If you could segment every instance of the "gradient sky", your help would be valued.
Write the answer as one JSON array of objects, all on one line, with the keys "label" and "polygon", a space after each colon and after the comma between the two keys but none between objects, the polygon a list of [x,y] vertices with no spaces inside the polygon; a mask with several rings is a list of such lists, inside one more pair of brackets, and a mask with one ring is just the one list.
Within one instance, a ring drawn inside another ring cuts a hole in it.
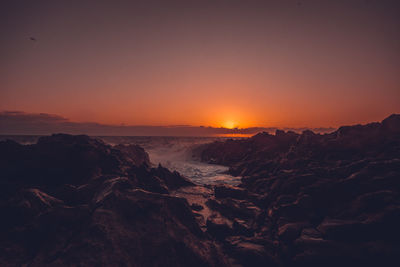
[{"label": "gradient sky", "polygon": [[0,2],[0,110],[56,114],[77,122],[89,121],[119,125],[186,125],[233,126],[322,127],[378,121],[392,113],[400,113],[400,1],[329,1],[319,0],[283,1],[189,1],[105,1],[24,1],[14,0]]}]

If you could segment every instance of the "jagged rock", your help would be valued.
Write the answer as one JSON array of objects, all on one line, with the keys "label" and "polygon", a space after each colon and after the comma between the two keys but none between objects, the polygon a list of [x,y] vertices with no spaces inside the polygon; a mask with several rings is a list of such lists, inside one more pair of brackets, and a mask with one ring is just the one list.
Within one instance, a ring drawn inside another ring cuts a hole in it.
[{"label": "jagged rock", "polygon": [[322,235],[325,239],[336,240],[345,240],[360,239],[365,233],[365,228],[362,222],[356,221],[343,220],[335,219],[326,219],[316,228]]},{"label": "jagged rock", "polygon": [[234,219],[233,222],[232,226],[233,228],[233,232],[238,235],[243,236],[249,237],[253,236],[255,231],[250,227],[246,221],[247,220],[238,219]]},{"label": "jagged rock", "polygon": [[272,248],[271,244],[266,245],[267,242],[263,241],[262,244],[253,239],[247,239],[234,237],[228,239],[229,245],[229,249],[232,253],[232,257],[242,266],[280,266],[279,261],[274,256],[271,252]]},{"label": "jagged rock", "polygon": [[278,228],[278,235],[279,239],[285,242],[295,240],[301,233],[302,229],[303,229],[308,226],[308,223],[306,222],[298,222],[294,223],[288,223]]},{"label": "jagged rock", "polygon": [[178,172],[174,171],[172,172],[165,168],[163,168],[160,164],[157,168],[153,168],[151,171],[153,175],[160,178],[165,184],[168,188],[172,190],[177,189],[184,186],[194,186],[194,183],[179,174]]},{"label": "jagged rock", "polygon": [[129,169],[128,172],[131,177],[133,177],[136,182],[138,186],[148,191],[159,193],[168,193],[169,189],[164,180],[163,180],[159,177],[153,174],[149,175],[149,169],[147,166],[143,165],[139,167],[134,166]]},{"label": "jagged rock", "polygon": [[237,199],[244,199],[248,198],[248,193],[245,189],[228,185],[216,185],[214,188],[214,193],[216,198],[228,198],[226,197]]},{"label": "jagged rock", "polygon": [[128,161],[131,164],[139,166],[144,164],[148,166],[150,165],[150,161],[148,153],[141,147],[137,145],[118,145],[114,147],[114,148],[122,152],[125,157]]},{"label": "jagged rock", "polygon": [[227,218],[231,219],[238,218],[247,219],[254,218],[260,213],[260,209],[251,202],[244,200],[237,200],[229,198],[219,200],[211,199],[207,200],[206,205],[213,210],[217,211]]},{"label": "jagged rock", "polygon": [[226,266],[227,262],[219,247],[201,230],[189,205],[185,199],[167,195],[169,190],[193,184],[185,178],[160,166],[156,168],[149,168],[147,153],[138,147],[112,147],[90,137],[59,134],[40,138],[37,144],[29,145],[20,145],[12,141],[0,142],[0,213],[7,215],[0,222],[0,266],[104,266]]},{"label": "jagged rock", "polygon": [[234,231],[232,225],[232,221],[229,220],[220,216],[213,215],[208,217],[206,224],[207,230],[207,232],[216,238],[220,240],[222,240],[228,236],[233,235]]},{"label": "jagged rock", "polygon": [[55,198],[37,189],[26,189],[22,190],[8,201],[0,203],[0,207],[1,213],[6,215],[0,222],[1,227],[0,231],[7,231],[15,227],[30,223],[33,219],[41,214],[46,212],[58,206],[63,205],[63,201]]},{"label": "jagged rock", "polygon": [[[280,244],[276,249],[279,257],[285,266],[336,266],[340,265],[353,266],[377,266],[383,262],[389,266],[395,266],[400,264],[396,256],[400,249],[400,237],[395,225],[400,224],[400,184],[398,179],[400,175],[400,115],[392,115],[381,122],[362,125],[344,126],[329,134],[316,134],[310,131],[305,131],[301,134],[277,131],[275,135],[261,133],[247,139],[210,143],[197,148],[197,152],[203,161],[227,165],[230,174],[243,176],[239,192],[221,187],[215,189],[216,200],[212,199],[207,202],[210,208],[232,220],[243,220],[243,226],[247,225],[253,234]],[[254,203],[263,212],[240,214],[247,209],[240,208],[239,201]],[[232,247],[227,253],[234,254]]]},{"label": "jagged rock", "polygon": [[400,115],[398,114],[392,114],[392,115],[382,121],[382,125],[385,130],[389,132],[398,133],[400,132]]},{"label": "jagged rock", "polygon": [[196,203],[194,203],[190,206],[192,210],[199,211],[203,210],[205,208],[201,205]]}]

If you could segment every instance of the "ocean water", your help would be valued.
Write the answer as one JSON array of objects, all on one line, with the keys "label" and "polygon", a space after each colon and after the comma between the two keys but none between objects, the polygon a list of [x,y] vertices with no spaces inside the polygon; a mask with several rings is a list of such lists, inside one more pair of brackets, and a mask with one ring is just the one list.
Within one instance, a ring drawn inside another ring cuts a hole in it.
[{"label": "ocean water", "polygon": [[105,142],[112,145],[121,144],[137,144],[144,148],[149,155],[151,163],[155,166],[159,164],[169,169],[177,171],[197,184],[227,184],[236,185],[240,183],[240,177],[235,177],[225,173],[228,171],[228,167],[219,165],[204,163],[194,159],[192,155],[192,149],[197,145],[225,139],[224,137],[153,137],[140,137],[134,136],[124,137],[110,136],[108,137],[96,137],[101,139]]},{"label": "ocean water", "polygon": [[[240,183],[240,177],[235,177],[227,174],[228,167],[224,166],[204,163],[194,159],[191,152],[194,147],[200,144],[209,143],[214,141],[228,139],[225,137],[180,137],[136,136],[129,136],[125,137],[117,136],[98,136],[94,138],[100,139],[111,145],[124,144],[137,144],[144,148],[149,155],[151,163],[155,166],[161,165],[171,170],[177,171],[197,184],[227,184],[236,185]],[[29,144],[36,143],[40,136],[10,136],[0,136],[0,140],[11,139],[23,144]]]}]

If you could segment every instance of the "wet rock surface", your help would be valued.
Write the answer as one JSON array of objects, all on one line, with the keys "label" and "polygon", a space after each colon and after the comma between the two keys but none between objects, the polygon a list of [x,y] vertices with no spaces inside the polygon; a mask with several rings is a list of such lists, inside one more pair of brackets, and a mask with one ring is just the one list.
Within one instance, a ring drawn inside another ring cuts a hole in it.
[{"label": "wet rock surface", "polygon": [[274,136],[263,132],[247,139],[216,142],[196,148],[195,155],[205,162],[228,165],[230,174],[243,176],[241,185],[237,187],[219,185],[214,187],[214,194],[207,202],[208,207],[222,217],[213,216],[207,220],[207,231],[223,244],[224,251],[234,261],[230,264],[249,266],[399,266],[400,238],[398,227],[400,220],[400,115],[393,115],[379,123],[341,127],[333,133],[321,135],[307,130],[301,134],[279,131]]}]

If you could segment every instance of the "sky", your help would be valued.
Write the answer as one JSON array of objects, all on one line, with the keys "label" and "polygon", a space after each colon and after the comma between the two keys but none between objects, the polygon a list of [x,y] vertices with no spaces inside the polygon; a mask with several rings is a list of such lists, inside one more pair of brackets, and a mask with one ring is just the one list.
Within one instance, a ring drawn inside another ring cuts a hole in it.
[{"label": "sky", "polygon": [[234,128],[261,127],[330,127],[381,120],[393,113],[400,113],[400,15],[400,2],[380,0],[344,1],[311,0],[291,1],[241,1],[237,0],[223,1],[110,1],[33,1],[8,0],[0,2],[0,112],[22,112],[26,114],[53,114],[77,123],[90,122],[111,125],[144,125],[149,126],[186,125]]}]

